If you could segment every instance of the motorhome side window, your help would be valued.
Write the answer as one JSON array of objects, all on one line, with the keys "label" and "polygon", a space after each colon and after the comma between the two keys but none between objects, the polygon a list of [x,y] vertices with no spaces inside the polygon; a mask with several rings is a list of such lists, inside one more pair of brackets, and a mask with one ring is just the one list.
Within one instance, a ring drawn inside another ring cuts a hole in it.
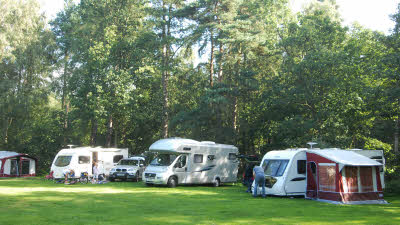
[{"label": "motorhome side window", "polygon": [[113,161],[114,163],[118,163],[123,157],[123,155],[115,155],[113,159]]},{"label": "motorhome side window", "polygon": [[79,164],[89,164],[90,162],[90,157],[88,156],[79,156],[78,159]]},{"label": "motorhome side window", "polygon": [[298,174],[306,174],[306,160],[298,160],[297,163],[297,170]]},{"label": "motorhome side window", "polygon": [[237,158],[236,154],[234,153],[229,153],[228,159],[231,160],[236,160]]},{"label": "motorhome side window", "polygon": [[194,157],[194,163],[203,163],[203,155],[201,154],[195,154]]}]

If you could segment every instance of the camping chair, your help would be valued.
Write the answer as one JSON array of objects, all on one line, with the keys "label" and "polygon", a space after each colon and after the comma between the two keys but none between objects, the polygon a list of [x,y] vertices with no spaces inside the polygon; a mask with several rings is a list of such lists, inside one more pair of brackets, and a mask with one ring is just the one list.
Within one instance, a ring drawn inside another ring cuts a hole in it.
[{"label": "camping chair", "polygon": [[53,180],[54,178],[53,173],[54,175],[54,171],[51,171],[49,175],[46,175],[45,179],[49,180]]}]

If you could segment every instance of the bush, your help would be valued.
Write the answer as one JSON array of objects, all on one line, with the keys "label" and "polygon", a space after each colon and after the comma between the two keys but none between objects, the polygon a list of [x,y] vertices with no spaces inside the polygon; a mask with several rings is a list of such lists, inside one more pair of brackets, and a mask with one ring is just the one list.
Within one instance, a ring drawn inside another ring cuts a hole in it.
[{"label": "bush", "polygon": [[400,194],[400,180],[398,179],[392,179],[394,180],[387,181],[385,184],[385,193],[393,193]]}]

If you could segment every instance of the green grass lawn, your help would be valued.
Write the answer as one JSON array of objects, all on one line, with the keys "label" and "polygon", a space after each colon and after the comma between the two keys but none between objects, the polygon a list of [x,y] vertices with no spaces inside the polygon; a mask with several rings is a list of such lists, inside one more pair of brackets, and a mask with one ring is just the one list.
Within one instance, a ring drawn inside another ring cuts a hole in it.
[{"label": "green grass lawn", "polygon": [[82,184],[70,185],[58,184],[38,178],[0,179],[0,224],[142,224],[301,224],[400,224],[400,195],[385,196],[386,200],[392,204],[384,205],[336,205],[309,200],[271,197],[264,199],[251,197],[242,185],[227,185],[216,188],[207,186],[181,186],[173,189],[164,187],[147,187],[141,182],[119,182],[103,184]]}]

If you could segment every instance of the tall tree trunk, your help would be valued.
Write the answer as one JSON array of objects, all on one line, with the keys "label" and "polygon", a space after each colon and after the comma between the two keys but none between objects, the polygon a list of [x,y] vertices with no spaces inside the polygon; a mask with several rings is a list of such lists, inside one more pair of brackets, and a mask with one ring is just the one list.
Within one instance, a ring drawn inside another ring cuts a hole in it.
[{"label": "tall tree trunk", "polygon": [[233,118],[232,123],[232,127],[235,132],[237,131],[237,125],[238,109],[238,104],[237,102],[238,100],[236,96],[234,98],[234,103],[232,115]]},{"label": "tall tree trunk", "polygon": [[214,66],[214,41],[213,32],[211,29],[210,40],[211,44],[210,57],[210,76],[209,74],[210,78],[209,78],[210,80],[210,86],[213,87],[213,82]]},{"label": "tall tree trunk", "polygon": [[96,119],[92,119],[91,124],[92,129],[91,130],[90,144],[91,146],[95,146],[96,144],[97,130],[98,126],[97,121]]},{"label": "tall tree trunk", "polygon": [[107,147],[111,147],[112,136],[113,128],[113,119],[112,115],[110,115],[108,121],[107,132],[106,145]]},{"label": "tall tree trunk", "polygon": [[220,59],[219,62],[218,80],[220,82],[222,82],[223,78],[223,47],[222,43],[220,43],[219,48]]},{"label": "tall tree trunk", "polygon": [[399,137],[400,121],[400,115],[398,115],[397,120],[395,122],[394,140],[394,151],[397,156],[399,153]]},{"label": "tall tree trunk", "polygon": [[66,136],[67,138],[68,121],[69,106],[69,102],[67,98],[68,89],[67,85],[68,77],[68,67],[69,55],[67,49],[64,54],[65,56],[64,72],[63,77],[62,97],[62,110],[64,111],[64,115],[63,134],[63,144],[66,145],[67,140]]},{"label": "tall tree trunk", "polygon": [[162,53],[163,51],[162,58],[162,75],[163,97],[163,123],[162,134],[163,138],[167,138],[168,136],[168,131],[169,115],[168,110],[169,112],[169,106],[168,85],[168,78],[169,80],[168,66],[169,62],[168,61],[168,42],[167,31],[169,34],[169,27],[166,13],[165,4],[163,1],[163,21],[164,23],[162,27],[162,49],[163,47]]},{"label": "tall tree trunk", "polygon": [[114,125],[114,147],[118,147],[118,134],[117,127],[117,123],[115,120]]},{"label": "tall tree trunk", "polygon": [[13,119],[12,117],[8,117],[8,115],[4,121],[3,135],[4,139],[4,144],[8,144],[8,135],[9,127],[11,126]]}]

